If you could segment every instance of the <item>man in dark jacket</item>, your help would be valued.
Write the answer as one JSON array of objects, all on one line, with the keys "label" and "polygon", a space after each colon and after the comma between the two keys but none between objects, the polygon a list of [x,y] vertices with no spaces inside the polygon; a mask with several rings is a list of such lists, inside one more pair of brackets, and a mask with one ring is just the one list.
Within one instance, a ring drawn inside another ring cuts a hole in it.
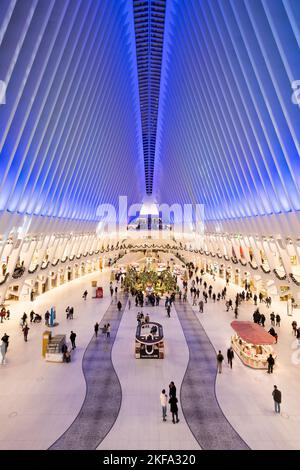
[{"label": "man in dark jacket", "polygon": [[280,407],[282,395],[281,396],[281,391],[279,391],[276,385],[274,385],[274,389],[272,393],[273,399],[274,399],[275,413],[280,413]]},{"label": "man in dark jacket", "polygon": [[273,369],[275,362],[274,358],[273,358],[272,354],[270,354],[267,360],[268,364],[268,373],[273,373]]},{"label": "man in dark jacket", "polygon": [[217,369],[220,374],[222,371],[222,363],[224,359],[224,358],[220,350],[219,349],[219,353],[217,355]]},{"label": "man in dark jacket", "polygon": [[231,346],[227,351],[227,355],[228,363],[231,369],[232,369],[232,361],[234,357],[234,352]]},{"label": "man in dark jacket", "polygon": [[119,313],[121,311],[122,307],[122,303],[119,301],[118,300],[117,306]]},{"label": "man in dark jacket", "polygon": [[70,338],[73,351],[76,347],[75,341],[76,337],[76,332],[75,334],[72,330],[70,336]]}]

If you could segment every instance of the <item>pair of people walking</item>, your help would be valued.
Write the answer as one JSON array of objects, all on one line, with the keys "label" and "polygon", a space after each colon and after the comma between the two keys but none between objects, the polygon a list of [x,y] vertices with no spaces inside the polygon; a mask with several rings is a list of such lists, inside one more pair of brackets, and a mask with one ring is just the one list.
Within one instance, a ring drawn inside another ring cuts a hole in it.
[{"label": "pair of people walking", "polygon": [[[224,359],[224,357],[220,349],[217,355],[217,369],[218,373],[222,373],[222,366]],[[232,363],[234,356],[233,348],[231,346],[227,351],[227,358],[229,367],[232,369]]]},{"label": "pair of people walking", "polygon": [[170,405],[170,410],[172,414],[172,420],[173,424],[177,423],[179,422],[178,415],[178,400],[176,396],[176,387],[173,381],[169,384],[169,401],[165,389],[163,389],[160,395],[160,400],[162,408],[162,415],[163,421],[166,421],[167,413],[167,403],[171,404]]}]

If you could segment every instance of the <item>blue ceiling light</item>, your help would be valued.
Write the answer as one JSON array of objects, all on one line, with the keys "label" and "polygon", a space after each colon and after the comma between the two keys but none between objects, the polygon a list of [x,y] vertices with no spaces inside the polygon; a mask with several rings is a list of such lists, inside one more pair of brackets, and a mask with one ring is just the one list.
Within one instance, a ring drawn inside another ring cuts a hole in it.
[{"label": "blue ceiling light", "polygon": [[185,1],[173,0],[171,17],[166,26],[171,28],[165,77],[162,82],[163,97],[160,101],[157,158],[162,168],[155,185],[160,189],[160,199],[170,204],[175,201],[201,203],[205,205],[206,219],[230,219],[300,210],[300,109],[292,100],[292,81],[300,79],[299,70],[300,59],[299,34],[300,2],[296,0],[201,0]]},{"label": "blue ceiling light", "polygon": [[151,195],[153,190],[153,181],[155,158],[157,124],[159,101],[161,70],[163,49],[166,0],[133,0],[134,18],[136,41],[136,48],[139,88],[142,126],[142,135],[144,158],[146,189],[146,194]]}]

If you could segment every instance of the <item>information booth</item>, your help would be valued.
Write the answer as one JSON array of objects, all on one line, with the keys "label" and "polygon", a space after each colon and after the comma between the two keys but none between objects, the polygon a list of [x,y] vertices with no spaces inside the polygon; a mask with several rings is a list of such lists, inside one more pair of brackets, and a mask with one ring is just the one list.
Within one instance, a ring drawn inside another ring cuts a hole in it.
[{"label": "information booth", "polygon": [[136,332],[135,345],[135,357],[138,359],[164,359],[164,342],[163,329],[161,324],[154,322],[147,322],[149,323],[138,324]]}]

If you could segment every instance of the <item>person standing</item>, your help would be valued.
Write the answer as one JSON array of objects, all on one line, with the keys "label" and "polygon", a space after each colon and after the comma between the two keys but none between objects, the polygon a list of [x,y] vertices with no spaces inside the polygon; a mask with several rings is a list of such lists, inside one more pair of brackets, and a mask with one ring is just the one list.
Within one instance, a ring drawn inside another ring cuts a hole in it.
[{"label": "person standing", "polygon": [[220,374],[222,371],[222,363],[224,359],[224,358],[220,350],[219,351],[217,355],[217,369]]},{"label": "person standing", "polygon": [[75,333],[72,331],[71,330],[70,339],[73,351],[76,347],[75,341],[76,339],[76,333]]},{"label": "person standing", "polygon": [[292,332],[296,337],[297,331],[297,323],[298,322],[294,321],[292,323]]},{"label": "person standing", "polygon": [[173,397],[172,396],[176,397],[176,387],[173,381],[171,381],[169,385],[169,397]]},{"label": "person standing", "polygon": [[119,313],[121,311],[122,307],[122,303],[119,301],[118,300],[117,306]]},{"label": "person standing", "polygon": [[[176,396],[171,396],[169,400],[170,408],[170,410],[172,414],[172,420],[173,424],[177,423],[179,422],[178,415],[178,404],[177,406],[178,400]],[[176,417],[176,422],[175,420]]]},{"label": "person standing", "polygon": [[273,373],[273,368],[275,364],[275,361],[272,355],[273,354],[270,354],[267,360],[268,364],[268,371],[266,372],[271,373]]},{"label": "person standing", "polygon": [[2,341],[5,345],[5,353],[6,353],[8,348],[9,342],[9,336],[5,333],[1,339]]},{"label": "person standing", "polygon": [[99,325],[97,321],[95,325],[94,324],[94,328],[96,339],[98,335]]},{"label": "person standing", "polygon": [[128,308],[130,311],[131,307],[131,301],[129,298],[128,303]]},{"label": "person standing", "polygon": [[166,421],[167,411],[167,399],[168,399],[167,395],[165,391],[165,389],[163,389],[160,395],[160,399],[162,410],[162,415],[163,421]]},{"label": "person standing", "polygon": [[274,385],[274,389],[272,393],[273,399],[274,399],[275,413],[280,413],[280,407],[282,396],[281,391],[279,391],[276,385]]},{"label": "person standing", "polygon": [[277,314],[276,317],[276,326],[280,327],[281,318],[279,314]]},{"label": "person standing", "polygon": [[88,294],[87,290],[85,290],[82,297],[83,297],[84,300],[86,300]]},{"label": "person standing", "polygon": [[1,364],[5,364],[6,349],[6,344],[2,339],[2,342],[0,348],[1,355],[2,357]]},{"label": "person standing", "polygon": [[199,305],[199,312],[202,313],[203,313],[204,305],[203,300],[200,300]]},{"label": "person standing", "polygon": [[232,347],[230,347],[227,351],[227,355],[228,363],[231,369],[232,369],[232,361],[234,357],[234,352]]},{"label": "person standing", "polygon": [[45,316],[45,325],[48,326],[49,326],[49,323],[50,315],[49,311],[46,311]]},{"label": "person standing", "polygon": [[110,337],[111,328],[109,322],[106,327],[106,334],[107,338],[111,338]]},{"label": "person standing", "polygon": [[170,314],[171,308],[169,304],[168,303],[167,310],[167,314],[170,319]]},{"label": "person standing", "polygon": [[26,323],[23,329],[24,339],[25,342],[27,342],[28,336],[29,328],[27,324]]}]

